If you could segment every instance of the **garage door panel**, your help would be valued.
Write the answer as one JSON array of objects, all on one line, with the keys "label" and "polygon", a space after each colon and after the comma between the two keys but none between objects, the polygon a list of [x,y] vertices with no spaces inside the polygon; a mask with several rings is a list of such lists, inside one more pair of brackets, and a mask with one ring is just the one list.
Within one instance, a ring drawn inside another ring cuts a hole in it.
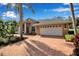
[{"label": "garage door panel", "polygon": [[52,27],[50,28],[40,28],[40,34],[43,35],[53,35],[62,36],[63,35],[62,28],[60,27],[53,27],[55,28]]}]

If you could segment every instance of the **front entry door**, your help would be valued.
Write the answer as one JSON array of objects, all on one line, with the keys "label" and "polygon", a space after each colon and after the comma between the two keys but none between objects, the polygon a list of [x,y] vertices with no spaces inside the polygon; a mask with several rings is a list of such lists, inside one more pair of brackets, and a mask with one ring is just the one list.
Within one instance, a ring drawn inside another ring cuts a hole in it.
[{"label": "front entry door", "polygon": [[29,27],[27,27],[27,34],[29,34]]}]

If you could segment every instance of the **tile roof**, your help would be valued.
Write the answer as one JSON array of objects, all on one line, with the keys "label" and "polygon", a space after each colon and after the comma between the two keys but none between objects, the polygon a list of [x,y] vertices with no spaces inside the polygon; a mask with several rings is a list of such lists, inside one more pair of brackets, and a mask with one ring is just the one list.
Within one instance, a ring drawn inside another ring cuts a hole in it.
[{"label": "tile roof", "polygon": [[47,21],[43,20],[45,21],[38,21],[40,22],[32,25],[34,26],[38,26],[43,25],[54,24],[61,24],[72,23],[72,21],[66,20],[45,20]]}]

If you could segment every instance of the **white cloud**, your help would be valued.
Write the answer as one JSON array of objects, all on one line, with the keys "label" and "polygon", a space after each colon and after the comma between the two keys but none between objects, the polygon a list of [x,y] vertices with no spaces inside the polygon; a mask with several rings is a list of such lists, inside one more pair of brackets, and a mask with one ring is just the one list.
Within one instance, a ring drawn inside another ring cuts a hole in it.
[{"label": "white cloud", "polygon": [[[51,9],[44,9],[45,12],[52,11],[61,12],[65,12],[70,11],[70,8],[66,8],[60,7],[61,8]],[[75,7],[74,10],[75,10],[79,9],[78,7]]]},{"label": "white cloud", "polygon": [[79,14],[77,14],[76,17],[79,17]]},{"label": "white cloud", "polygon": [[[73,3],[74,7],[75,6],[79,5],[78,3]],[[62,3],[65,5],[69,5],[71,3]]]},{"label": "white cloud", "polygon": [[9,3],[0,3],[2,5],[7,5]]},{"label": "white cloud", "polygon": [[53,9],[53,11],[61,12],[70,11],[70,8],[55,8],[57,9]]},{"label": "white cloud", "polygon": [[78,10],[73,13],[78,14],[79,14],[79,10]]},{"label": "white cloud", "polygon": [[[75,14],[75,17],[79,17],[79,14]],[[72,17],[72,15],[69,16]]]},{"label": "white cloud", "polygon": [[15,18],[16,18],[16,14],[12,11],[6,11],[8,12],[4,12],[2,16],[4,17]]},{"label": "white cloud", "polygon": [[[14,7],[15,7],[16,4],[15,3],[11,3],[11,6]],[[7,5],[9,3],[0,3],[2,5]]]},{"label": "white cloud", "polygon": [[23,8],[27,8],[27,6],[25,5],[22,6]]},{"label": "white cloud", "polygon": [[62,3],[65,5],[69,5],[69,3]]},{"label": "white cloud", "polygon": [[[63,7],[58,7],[60,8],[50,9],[44,9],[44,12],[54,11],[59,12],[65,12],[70,11],[70,7],[65,7],[67,8]],[[77,11],[75,10],[79,9],[77,6],[79,5],[78,3],[74,3],[74,10]],[[63,5],[69,5],[69,3],[63,3]]]},{"label": "white cloud", "polygon": [[16,4],[14,3],[11,4],[14,8]]},{"label": "white cloud", "polygon": [[60,12],[70,11],[70,9],[68,8],[57,8],[55,9],[44,9],[45,12],[49,11],[53,11]]}]

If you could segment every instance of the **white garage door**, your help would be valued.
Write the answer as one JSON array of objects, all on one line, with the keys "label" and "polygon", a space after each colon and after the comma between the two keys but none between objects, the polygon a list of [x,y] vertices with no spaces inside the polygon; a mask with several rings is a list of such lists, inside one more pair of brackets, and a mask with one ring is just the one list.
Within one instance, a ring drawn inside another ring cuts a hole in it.
[{"label": "white garage door", "polygon": [[40,35],[51,35],[62,36],[63,35],[62,28],[60,27],[50,27],[52,28],[48,27],[50,28],[40,28]]}]

